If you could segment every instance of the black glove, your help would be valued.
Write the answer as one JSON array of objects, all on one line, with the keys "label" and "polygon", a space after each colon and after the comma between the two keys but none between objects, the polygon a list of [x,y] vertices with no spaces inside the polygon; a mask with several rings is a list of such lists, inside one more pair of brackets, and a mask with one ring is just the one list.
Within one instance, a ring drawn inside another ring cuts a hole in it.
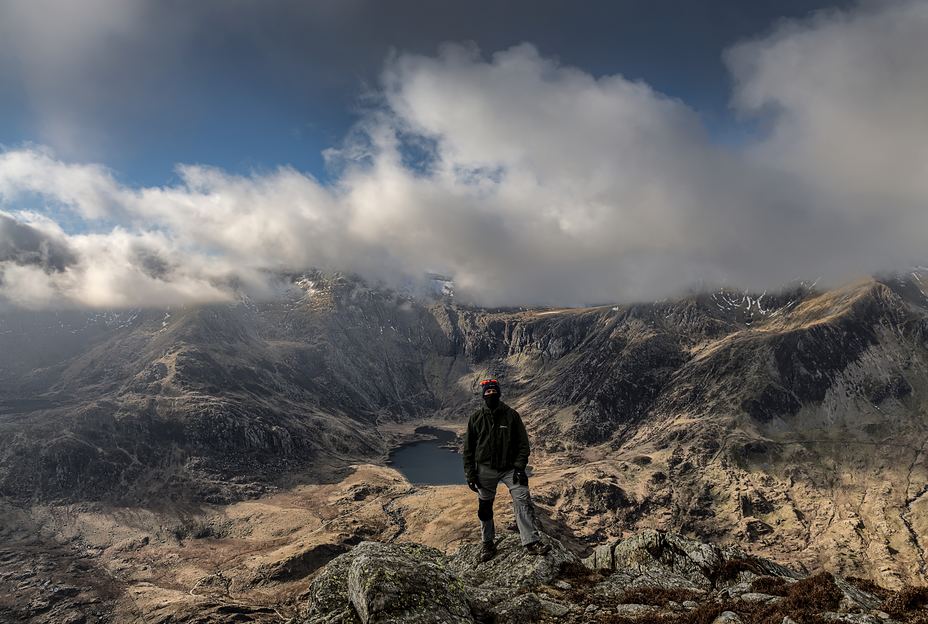
[{"label": "black glove", "polygon": [[525,469],[516,468],[514,469],[513,480],[514,484],[519,485],[528,485],[528,478],[524,470]]},{"label": "black glove", "polygon": [[476,493],[479,493],[479,489],[480,485],[479,481],[475,478],[472,480],[468,480],[467,484],[470,489]]}]

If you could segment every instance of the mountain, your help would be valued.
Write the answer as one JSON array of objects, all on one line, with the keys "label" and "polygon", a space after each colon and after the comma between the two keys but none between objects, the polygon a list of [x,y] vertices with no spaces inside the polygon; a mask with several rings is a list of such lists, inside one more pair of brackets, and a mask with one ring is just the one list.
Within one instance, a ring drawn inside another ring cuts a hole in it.
[{"label": "mountain", "polygon": [[[85,556],[115,574],[116,541],[89,527],[104,523],[126,540],[151,539],[139,552],[177,542],[209,525],[205,539],[233,539],[223,527],[246,501],[287,499],[311,484],[311,499],[353,516],[352,498],[327,499],[366,463],[382,463],[401,433],[425,422],[458,431],[477,400],[477,381],[487,374],[501,379],[505,400],[521,411],[533,439],[533,493],[550,531],[575,539],[578,551],[644,529],[674,530],[713,543],[739,543],[750,552],[808,568],[867,578],[892,588],[924,580],[928,571],[928,414],[928,302],[921,272],[870,279],[824,292],[806,283],[772,295],[720,290],[651,303],[560,309],[483,309],[458,303],[446,294],[414,296],[371,287],[356,277],[318,272],[295,277],[278,299],[160,310],[0,312],[0,495],[10,537],[41,517],[42,539],[67,540],[67,558]],[[347,525],[331,536],[335,545],[374,536],[425,541],[474,537],[464,487],[451,497],[404,493],[374,525]],[[238,539],[262,528],[251,515]],[[126,512],[149,520],[125,524]],[[164,527],[177,522],[180,538]],[[171,551],[182,559],[193,551]]]},{"label": "mountain", "polygon": [[[17,443],[6,447],[0,461],[0,494],[17,499],[78,500],[105,498],[139,502],[165,493],[211,501],[233,500],[268,490],[276,477],[301,469],[321,470],[350,456],[374,456],[387,450],[372,428],[378,421],[421,417],[465,397],[453,386],[441,388],[447,376],[458,372],[453,351],[428,309],[392,294],[379,292],[338,276],[317,287],[307,279],[274,302],[127,312],[83,316],[78,313],[29,313],[3,319],[0,347],[3,378],[0,430]],[[42,341],[35,350],[30,345],[33,335]]]}]

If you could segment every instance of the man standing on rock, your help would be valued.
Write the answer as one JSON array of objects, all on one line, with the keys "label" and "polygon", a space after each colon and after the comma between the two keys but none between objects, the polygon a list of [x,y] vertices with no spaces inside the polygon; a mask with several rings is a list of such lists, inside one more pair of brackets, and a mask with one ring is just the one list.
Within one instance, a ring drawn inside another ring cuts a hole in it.
[{"label": "man standing on rock", "polygon": [[481,561],[489,561],[496,553],[493,507],[498,483],[502,481],[508,487],[513,503],[513,509],[522,544],[531,554],[545,554],[550,548],[540,542],[540,535],[535,526],[535,511],[528,488],[528,480],[525,470],[530,452],[530,445],[526,429],[517,411],[501,401],[501,390],[497,380],[489,379],[481,382],[484,405],[470,416],[464,440],[463,462],[468,486],[478,494],[478,517],[481,523],[482,545]]}]

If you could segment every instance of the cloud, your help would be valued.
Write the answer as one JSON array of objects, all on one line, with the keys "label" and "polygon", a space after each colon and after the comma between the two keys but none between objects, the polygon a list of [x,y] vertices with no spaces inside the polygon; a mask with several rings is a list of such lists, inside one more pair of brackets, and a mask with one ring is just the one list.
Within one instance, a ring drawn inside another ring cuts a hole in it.
[{"label": "cloud", "polygon": [[35,254],[0,253],[5,277],[0,296],[32,305],[144,305],[229,299],[242,289],[259,296],[273,292],[273,274],[315,266],[347,270],[395,284],[429,270],[453,274],[458,294],[480,304],[576,304],[661,298],[700,283],[772,289],[801,276],[835,281],[919,261],[925,246],[928,125],[921,112],[928,85],[921,68],[928,57],[928,19],[922,3],[891,1],[784,23],[762,38],[738,44],[725,55],[736,82],[733,101],[743,114],[765,116],[770,132],[746,147],[715,145],[688,104],[618,75],[598,77],[545,57],[527,43],[485,57],[472,46],[446,45],[434,56],[398,54],[386,61],[377,98],[344,143],[326,152],[342,173],[328,186],[290,167],[243,176],[204,166],[179,166],[177,184],[161,187],[127,187],[103,166],[64,161],[47,150],[29,147],[0,154],[0,202],[23,227],[39,227],[35,213],[13,210],[24,197],[39,197],[59,212],[78,214],[86,228],[66,233],[45,215],[43,225],[71,255],[68,262],[37,264]]},{"label": "cloud", "polygon": [[808,20],[783,24],[766,37],[734,46],[725,56],[736,82],[734,103],[742,113],[771,115],[771,135],[754,148],[754,155],[764,166],[793,174],[822,198],[831,199],[820,204],[863,221],[886,221],[902,242],[911,226],[923,226],[924,204],[928,191],[928,121],[924,104],[928,99],[928,73],[924,72],[928,54],[928,3],[893,0],[863,3],[855,11],[823,12]]},{"label": "cloud", "polygon": [[0,202],[9,203],[24,195],[39,194],[55,202],[68,206],[85,219],[98,219],[116,212],[127,202],[132,192],[121,187],[106,168],[95,164],[65,164],[55,159],[48,148],[31,148],[0,153]]},{"label": "cloud", "polygon": [[0,263],[10,263],[18,265],[39,267],[46,272],[62,272],[76,262],[77,258],[64,237],[43,231],[39,228],[18,221],[11,216],[0,212]]}]

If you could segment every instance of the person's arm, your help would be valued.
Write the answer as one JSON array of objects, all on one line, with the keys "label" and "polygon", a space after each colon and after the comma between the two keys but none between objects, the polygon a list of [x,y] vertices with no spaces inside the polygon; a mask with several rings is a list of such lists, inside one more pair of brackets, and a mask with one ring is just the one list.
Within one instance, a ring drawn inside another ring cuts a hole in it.
[{"label": "person's arm", "polygon": [[530,453],[530,445],[527,431],[521,418],[516,410],[512,410],[513,414],[513,424],[515,428],[517,450],[515,459],[513,463],[514,467],[520,470],[524,471],[526,467]]},{"label": "person's arm", "polygon": [[465,475],[468,482],[477,482],[477,472],[475,459],[476,433],[474,430],[473,415],[468,419],[468,426],[464,438],[463,459]]}]

